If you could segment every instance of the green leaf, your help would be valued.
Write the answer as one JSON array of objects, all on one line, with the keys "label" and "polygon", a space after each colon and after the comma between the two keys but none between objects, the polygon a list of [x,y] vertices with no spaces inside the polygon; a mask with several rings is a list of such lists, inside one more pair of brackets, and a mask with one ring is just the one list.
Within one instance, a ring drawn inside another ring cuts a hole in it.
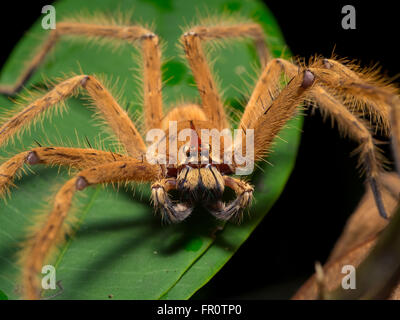
[{"label": "green leaf", "polygon": [[[149,185],[139,186],[136,191],[92,188],[83,192],[86,197],[79,197],[77,207],[78,226],[76,234],[63,244],[60,252],[49,261],[56,266],[56,277],[64,289],[57,299],[185,299],[195,293],[224,265],[260,222],[281,192],[293,167],[300,137],[302,118],[291,121],[291,127],[283,131],[268,161],[274,165],[261,164],[262,170],[257,170],[252,179],[256,187],[255,195],[256,201],[242,225],[222,224],[205,212],[197,209],[188,220],[178,225],[163,226],[149,203]],[[175,46],[182,32],[179,27],[193,20],[198,11],[208,14],[239,11],[242,16],[250,17],[262,24],[266,31],[268,44],[274,54],[279,57],[284,49],[284,43],[275,21],[267,9],[257,1],[208,0],[192,2],[185,0],[155,1],[111,0],[93,1],[63,0],[55,3],[57,19],[86,12],[98,11],[114,14],[117,7],[122,13],[134,8],[133,20],[154,23],[156,33],[169,44],[163,54],[168,60],[163,65],[163,79],[169,80],[164,87],[165,104],[173,106],[179,101],[200,101],[196,88],[188,84],[192,81],[191,72],[180,57],[181,51]],[[33,224],[38,212],[48,211],[52,195],[68,178],[68,171],[39,167],[33,167],[35,174],[25,175],[16,182],[18,188],[12,189],[12,199],[0,202],[0,284],[12,299],[18,298],[20,271],[16,254],[29,226]],[[139,62],[132,59],[132,47],[126,44],[116,52],[108,48],[63,38],[55,50],[34,75],[27,86],[42,83],[44,77],[53,79],[71,72],[103,75],[112,83],[118,79],[116,86],[123,94],[123,106],[132,112],[141,108],[137,95],[140,88],[133,80]],[[56,116],[22,136],[21,140],[1,150],[1,155],[8,157],[33,145],[34,139],[46,145],[48,140],[55,145],[76,140],[76,131],[81,141],[87,136],[91,142],[97,139],[100,131],[91,118],[92,112],[88,110],[81,96],[68,101],[69,112],[61,118]],[[221,80],[225,101],[242,101],[243,97],[236,88],[243,88],[257,74],[254,70],[255,56],[253,47],[238,43],[212,53],[216,59],[215,70]],[[49,31],[41,30],[41,20],[37,22],[16,47],[0,76],[0,83],[13,83],[21,71],[23,63]],[[13,102],[0,96],[0,110],[13,109]],[[237,70],[247,70],[243,74]]]},{"label": "green leaf", "polygon": [[6,294],[2,291],[0,289],[0,300],[8,300],[8,298]]}]

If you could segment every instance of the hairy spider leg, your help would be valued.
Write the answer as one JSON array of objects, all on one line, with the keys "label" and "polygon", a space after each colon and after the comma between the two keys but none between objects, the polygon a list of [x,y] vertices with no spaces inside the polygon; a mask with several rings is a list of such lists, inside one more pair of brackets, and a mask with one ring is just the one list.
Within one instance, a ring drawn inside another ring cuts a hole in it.
[{"label": "hairy spider leg", "polygon": [[23,128],[28,126],[45,112],[52,109],[56,108],[68,98],[78,92],[79,88],[84,88],[88,93],[99,113],[109,125],[130,156],[140,158],[146,151],[146,147],[142,138],[126,111],[121,108],[117,102],[101,83],[93,76],[80,75],[66,80],[58,84],[50,91],[42,97],[31,103],[27,107],[4,122],[0,128],[0,146]]},{"label": "hairy spider leg", "polygon": [[159,45],[159,39],[153,32],[139,25],[128,26],[122,25],[99,25],[88,23],[81,23],[64,21],[57,24],[56,29],[52,30],[50,34],[43,44],[39,46],[36,54],[31,60],[20,76],[16,81],[14,85],[0,85],[0,94],[13,95],[19,92],[37,69],[60,38],[64,36],[87,37],[94,37],[106,39],[115,39],[125,41],[133,45],[140,41],[142,50],[143,68],[144,109],[146,130],[160,127],[161,119],[163,118],[162,103],[161,58],[161,51]]},{"label": "hairy spider leg", "polygon": [[154,181],[160,178],[162,173],[160,165],[152,165],[144,161],[132,159],[128,161],[116,161],[100,165],[81,171],[74,177],[66,182],[56,195],[52,210],[43,224],[38,226],[29,239],[26,245],[26,249],[22,263],[23,275],[23,289],[24,297],[28,299],[39,299],[39,281],[37,276],[50,252],[59,242],[63,241],[66,230],[63,225],[71,206],[72,199],[76,191],[82,190],[91,185],[110,183],[117,183],[135,181],[139,182]]},{"label": "hairy spider leg", "polygon": [[132,158],[120,154],[93,149],[92,149],[57,147],[40,147],[19,153],[0,165],[0,196],[4,196],[8,191],[9,187],[13,185],[13,181],[25,164],[32,165],[41,164],[49,166],[64,166],[79,169],[83,169],[115,161],[129,160]]},{"label": "hairy spider leg", "polygon": [[[323,86],[330,83],[333,88],[333,83],[340,81],[335,75],[335,81],[326,79],[326,74],[332,74],[337,75],[336,71],[329,69],[329,73],[325,73],[326,63],[332,61],[329,59],[324,59],[325,63],[313,63],[320,66],[308,69],[316,76],[317,80],[307,96],[310,104],[319,107],[324,115],[330,115],[339,124],[339,130],[358,142],[361,146],[355,151],[360,153],[360,164],[366,172],[368,181],[371,185],[379,211],[382,217],[387,217],[381,195],[380,189],[379,176],[383,171],[383,166],[384,158],[380,151],[376,146],[376,143],[372,136],[370,125],[352,112],[356,111],[344,105],[344,101],[339,100],[338,96],[330,93]],[[255,128],[255,119],[259,118],[265,110],[269,111],[275,102],[275,97],[278,91],[282,72],[290,78],[295,77],[299,71],[299,67],[286,60],[280,59],[274,59],[269,63],[258,81],[241,120],[240,126],[244,131],[248,128]],[[386,117],[387,99],[394,96],[390,94],[390,89],[377,87],[358,78],[358,82],[356,82],[356,77],[349,71],[352,77],[348,79],[343,79],[340,83],[346,88],[347,84],[351,88],[357,88],[357,90],[353,90],[356,97],[361,95],[358,91],[360,87],[365,88],[373,92],[369,94],[372,102],[379,100],[374,106],[379,106],[376,110],[382,120],[381,123],[387,122]],[[262,160],[270,149],[269,145],[262,148],[264,153],[256,152],[256,159]],[[260,140],[267,142],[269,138]],[[256,142],[255,146],[260,146]]]},{"label": "hairy spider leg", "polygon": [[241,24],[230,26],[214,26],[210,27],[200,26],[193,27],[190,31],[183,34],[181,38],[186,57],[188,61],[196,82],[197,86],[202,102],[202,107],[208,120],[214,124],[216,129],[221,130],[230,127],[218,90],[210,69],[206,56],[202,47],[202,42],[211,41],[218,39],[239,38],[247,37],[253,39],[262,65],[265,66],[270,56],[269,52],[266,46],[264,38],[264,32],[259,24]]}]

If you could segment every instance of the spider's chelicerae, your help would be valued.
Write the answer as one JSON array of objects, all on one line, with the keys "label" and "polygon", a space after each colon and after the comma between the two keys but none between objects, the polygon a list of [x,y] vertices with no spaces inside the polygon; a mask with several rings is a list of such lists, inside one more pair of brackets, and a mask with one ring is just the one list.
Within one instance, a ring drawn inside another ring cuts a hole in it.
[{"label": "spider's chelicerae", "polygon": [[[375,145],[371,129],[378,129],[386,134],[390,131],[389,124],[390,107],[397,95],[397,89],[372,70],[366,70],[342,60],[315,57],[307,64],[272,58],[265,43],[265,36],[260,25],[254,23],[222,24],[211,26],[195,26],[183,34],[180,40],[196,82],[201,99],[201,105],[187,104],[175,108],[164,115],[162,103],[161,54],[158,35],[139,25],[128,25],[84,23],[63,21],[57,25],[14,86],[0,86],[0,93],[11,95],[20,90],[60,37],[67,35],[119,39],[140,47],[143,62],[144,118],[145,130],[161,129],[166,135],[157,142],[167,142],[166,163],[152,162],[147,156],[148,147],[132,121],[99,79],[92,75],[76,75],[57,84],[48,92],[6,120],[0,127],[0,145],[4,144],[48,109],[59,107],[64,100],[80,91],[86,92],[98,110],[126,150],[126,154],[118,154],[91,148],[39,147],[17,154],[0,166],[0,194],[5,194],[19,170],[25,165],[60,165],[79,169],[79,173],[66,182],[56,194],[52,210],[43,226],[34,232],[29,242],[23,265],[23,281],[24,297],[32,299],[38,298],[39,283],[36,274],[40,271],[48,253],[65,235],[64,223],[75,193],[91,185],[134,181],[151,183],[153,203],[164,219],[170,222],[180,222],[189,216],[194,206],[200,203],[216,218],[226,220],[237,218],[252,200],[253,186],[242,179],[232,176],[244,165],[238,161],[224,162],[225,156],[233,152],[233,144],[224,146],[220,152],[216,152],[210,142],[201,138],[203,129],[232,130],[202,47],[203,42],[227,38],[249,38],[253,40],[262,66],[262,71],[249,100],[237,128],[241,133],[242,151],[253,140],[250,156],[257,162],[265,158],[276,135],[295,114],[298,106],[305,102],[319,107],[323,113],[332,117],[343,131],[359,143],[360,162],[372,187],[381,216],[386,217],[379,189],[379,175],[382,170],[382,157]],[[177,123],[177,132],[187,129],[191,130],[189,141],[176,139],[176,133],[170,133],[170,123]],[[225,187],[232,188],[236,195],[235,199],[228,203],[221,201]],[[168,150],[173,141],[177,141],[178,156],[174,163]],[[366,110],[371,122],[363,121],[358,114]],[[173,201],[169,193],[176,189],[178,201]],[[283,85],[283,74],[288,81]],[[252,139],[247,140],[251,132]]]}]

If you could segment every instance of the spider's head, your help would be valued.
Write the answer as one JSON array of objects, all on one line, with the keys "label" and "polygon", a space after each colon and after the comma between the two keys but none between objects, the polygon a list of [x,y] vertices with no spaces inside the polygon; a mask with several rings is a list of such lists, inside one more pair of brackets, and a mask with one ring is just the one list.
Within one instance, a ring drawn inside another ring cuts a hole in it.
[{"label": "spider's head", "polygon": [[[232,188],[227,175],[233,174],[232,167],[212,157],[211,146],[206,143],[202,143],[199,137],[195,132],[194,127],[191,123],[193,131],[190,141],[179,149],[178,161],[177,165],[167,167],[167,178],[171,178],[166,186],[162,187],[157,184],[153,186],[153,199],[156,205],[160,208],[164,218],[169,222],[179,222],[187,218],[190,214],[195,206],[200,205],[205,208],[212,214],[220,219],[227,220],[241,211],[251,201],[251,196],[247,197],[243,202],[239,196],[227,207],[222,200],[226,185]],[[176,190],[177,201],[172,201],[165,192],[172,189]]]},{"label": "spider's head", "polygon": [[220,163],[214,159],[210,153],[211,147],[209,144],[202,143],[200,138],[196,133],[195,129],[192,123],[191,124],[193,134],[190,140],[190,144],[183,146],[180,157],[181,160],[178,166],[176,179],[178,192],[182,201],[193,203],[200,203],[206,206],[220,200],[224,191],[224,179],[220,170],[222,167]]},{"label": "spider's head", "polygon": [[208,203],[220,198],[221,198],[224,191],[224,182],[221,174],[215,165],[213,165],[209,153],[210,148],[209,145],[202,145],[200,139],[198,139],[198,143],[192,143],[188,146],[182,147],[181,161],[178,166],[176,179],[178,192],[182,201],[193,203],[204,202]]}]

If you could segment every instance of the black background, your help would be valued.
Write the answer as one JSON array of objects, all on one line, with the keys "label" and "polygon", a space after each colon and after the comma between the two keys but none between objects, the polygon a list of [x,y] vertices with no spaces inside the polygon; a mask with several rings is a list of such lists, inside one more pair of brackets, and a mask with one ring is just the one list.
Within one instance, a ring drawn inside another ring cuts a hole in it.
[{"label": "black background", "polygon": [[[224,268],[203,288],[193,297],[198,298],[289,298],[300,284],[313,272],[313,267],[316,260],[324,262],[341,231],[347,218],[355,208],[364,191],[364,184],[356,169],[357,159],[349,155],[358,145],[340,137],[335,127],[331,128],[330,123],[324,124],[318,114],[311,116],[306,116],[304,130],[295,169],[281,197],[260,225]],[[293,54],[308,57],[316,53],[329,57],[335,46],[335,53],[343,57],[355,58],[367,65],[378,61],[390,77],[400,73],[397,44],[398,40],[398,14],[394,2],[320,1],[265,1],[277,19],[287,43]],[[9,54],[22,35],[40,15],[42,6],[53,1],[8,2],[3,4],[0,25],[2,32],[0,66],[5,62]],[[352,4],[356,9],[356,30],[343,30],[341,26],[342,15],[341,10],[345,4]]]}]

